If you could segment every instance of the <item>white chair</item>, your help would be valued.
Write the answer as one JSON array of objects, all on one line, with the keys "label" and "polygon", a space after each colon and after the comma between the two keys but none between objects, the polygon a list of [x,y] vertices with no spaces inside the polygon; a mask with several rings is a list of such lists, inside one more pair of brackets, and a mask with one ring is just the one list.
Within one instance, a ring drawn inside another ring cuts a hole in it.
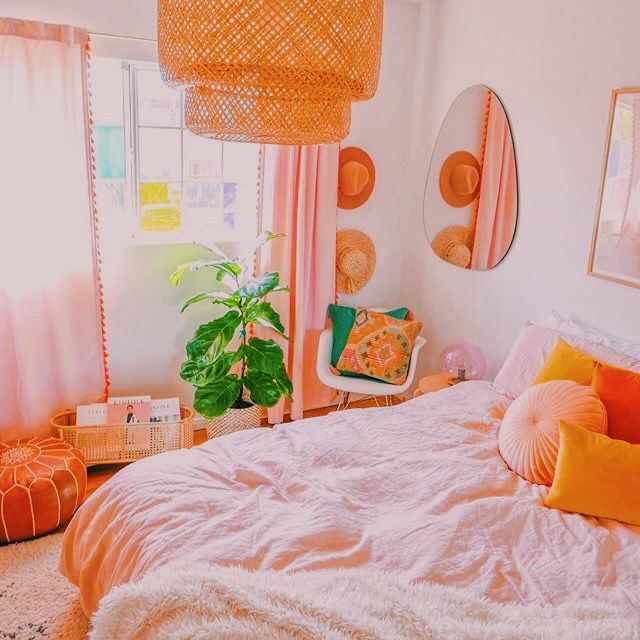
[{"label": "white chair", "polygon": [[[339,393],[339,398],[337,410],[346,409],[350,402],[351,394],[359,394],[373,398],[377,406],[380,406],[377,398],[384,398],[384,405],[389,406],[393,404],[393,398],[407,391],[413,383],[417,366],[419,352],[426,343],[425,339],[419,335],[415,342],[411,356],[409,369],[406,381],[401,385],[396,385],[374,380],[341,376],[334,374],[331,369],[331,355],[333,343],[333,330],[330,328],[323,331],[320,335],[317,356],[317,375],[321,382],[331,388],[336,389]],[[384,312],[388,310],[376,308],[372,310]]]}]

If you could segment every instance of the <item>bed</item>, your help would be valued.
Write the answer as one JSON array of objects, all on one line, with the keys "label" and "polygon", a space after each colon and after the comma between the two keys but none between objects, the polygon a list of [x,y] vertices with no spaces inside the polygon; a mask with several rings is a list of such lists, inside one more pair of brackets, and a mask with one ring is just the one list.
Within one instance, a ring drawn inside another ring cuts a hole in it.
[{"label": "bed", "polygon": [[501,602],[565,603],[586,599],[609,603],[640,623],[640,527],[548,509],[541,502],[548,488],[528,483],[508,469],[497,451],[498,407],[510,401],[487,382],[469,382],[390,408],[351,410],[268,429],[255,429],[216,439],[193,449],[167,453],[135,463],[119,472],[81,507],[66,531],[60,565],[63,573],[80,588],[83,611],[90,616],[111,587],[137,578],[174,560],[213,560],[219,564],[290,571],[340,567],[367,567],[398,571],[409,579],[463,587]]}]

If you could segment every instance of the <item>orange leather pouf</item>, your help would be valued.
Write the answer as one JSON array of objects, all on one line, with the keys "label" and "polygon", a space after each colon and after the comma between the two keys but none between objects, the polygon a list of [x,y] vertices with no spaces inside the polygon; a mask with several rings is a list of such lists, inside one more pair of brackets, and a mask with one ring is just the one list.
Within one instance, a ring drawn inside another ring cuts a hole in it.
[{"label": "orange leather pouf", "polygon": [[0,543],[19,541],[47,533],[68,522],[84,498],[87,480],[87,473],[82,454],[70,445],[56,438],[23,438],[9,443],[0,443]]}]

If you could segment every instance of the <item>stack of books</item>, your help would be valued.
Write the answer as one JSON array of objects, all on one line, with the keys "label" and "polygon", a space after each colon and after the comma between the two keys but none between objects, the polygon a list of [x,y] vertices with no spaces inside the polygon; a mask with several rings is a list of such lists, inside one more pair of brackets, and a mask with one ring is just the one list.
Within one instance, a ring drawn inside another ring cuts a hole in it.
[{"label": "stack of books", "polygon": [[167,423],[180,421],[180,402],[178,398],[152,399],[151,396],[109,397],[107,403],[97,403],[86,405],[78,405],[76,409],[76,426],[94,426],[110,424],[116,424],[131,425],[147,423]]}]

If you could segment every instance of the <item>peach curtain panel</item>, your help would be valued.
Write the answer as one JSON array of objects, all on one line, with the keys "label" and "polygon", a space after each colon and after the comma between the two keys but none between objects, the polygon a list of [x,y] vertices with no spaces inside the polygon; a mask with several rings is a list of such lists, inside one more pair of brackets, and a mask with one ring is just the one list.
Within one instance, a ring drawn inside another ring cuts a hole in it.
[{"label": "peach curtain panel", "polygon": [[512,241],[515,230],[517,210],[517,187],[513,149],[508,120],[496,96],[491,91],[487,124],[480,196],[479,198],[472,255],[471,269],[485,270],[494,267],[505,255]]},{"label": "peach curtain panel", "polygon": [[[335,302],[335,276],[337,207],[338,145],[316,146],[264,146],[264,192],[261,228],[288,234],[285,239],[275,241],[267,245],[261,256],[261,271],[279,271],[281,282],[291,287],[291,294],[277,294],[270,296],[272,304],[280,314],[285,326],[295,341],[291,343],[278,339],[285,351],[287,367],[294,386],[293,402],[289,408],[292,419],[302,419],[303,410],[330,405],[333,392],[319,381],[316,374],[316,356],[319,333],[325,328],[328,304]],[[269,422],[281,422],[286,408],[285,401],[268,411]]]},{"label": "peach curtain panel", "polygon": [[105,392],[105,369],[95,271],[92,217],[88,163],[88,113],[86,83],[87,39],[86,31],[64,26],[0,19],[0,213],[0,441],[49,433],[48,420],[51,413],[80,402],[100,400]]}]

